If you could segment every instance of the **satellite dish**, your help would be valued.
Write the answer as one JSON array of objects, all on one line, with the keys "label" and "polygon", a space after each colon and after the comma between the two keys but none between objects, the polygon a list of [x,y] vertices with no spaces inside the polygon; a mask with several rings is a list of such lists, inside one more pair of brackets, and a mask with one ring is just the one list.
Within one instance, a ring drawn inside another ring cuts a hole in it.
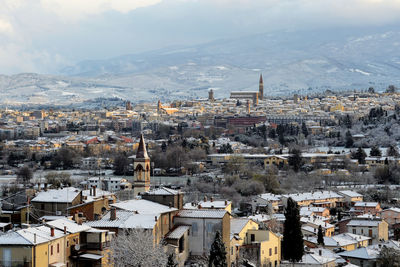
[{"label": "satellite dish", "polygon": [[78,244],[77,243],[74,247],[75,250],[78,251],[80,250],[80,245]]}]

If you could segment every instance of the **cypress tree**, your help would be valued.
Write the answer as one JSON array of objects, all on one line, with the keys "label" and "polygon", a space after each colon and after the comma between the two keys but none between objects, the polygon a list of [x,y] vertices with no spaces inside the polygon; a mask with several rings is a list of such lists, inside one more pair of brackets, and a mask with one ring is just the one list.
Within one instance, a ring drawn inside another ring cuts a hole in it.
[{"label": "cypress tree", "polygon": [[168,259],[166,267],[176,267],[177,265],[177,263],[175,263],[174,256],[175,255],[171,254],[168,256]]},{"label": "cypress tree", "polygon": [[324,245],[324,236],[323,234],[321,225],[320,226],[319,224],[318,233],[317,241],[319,245]]},{"label": "cypress tree", "polygon": [[302,236],[299,209],[299,208],[296,202],[290,197],[287,202],[287,206],[285,210],[285,218],[283,238],[282,246],[283,258],[292,262],[297,262],[301,260],[304,253],[303,234]]},{"label": "cypress tree", "polygon": [[222,240],[222,237],[219,231],[217,231],[215,237],[214,241],[211,246],[210,254],[209,259],[209,267],[227,267],[227,263],[225,246]]}]

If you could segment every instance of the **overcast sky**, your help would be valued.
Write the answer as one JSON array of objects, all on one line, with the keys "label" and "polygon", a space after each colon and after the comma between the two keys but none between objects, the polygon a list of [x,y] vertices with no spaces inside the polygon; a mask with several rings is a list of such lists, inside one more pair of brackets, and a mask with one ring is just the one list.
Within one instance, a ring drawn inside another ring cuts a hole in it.
[{"label": "overcast sky", "polygon": [[295,30],[300,29],[363,26],[379,26],[400,22],[400,0],[0,0],[0,74],[12,74],[23,72],[51,73],[64,66],[88,59],[102,59],[175,45],[189,45],[211,41],[216,39],[238,37],[249,34],[280,30]]}]

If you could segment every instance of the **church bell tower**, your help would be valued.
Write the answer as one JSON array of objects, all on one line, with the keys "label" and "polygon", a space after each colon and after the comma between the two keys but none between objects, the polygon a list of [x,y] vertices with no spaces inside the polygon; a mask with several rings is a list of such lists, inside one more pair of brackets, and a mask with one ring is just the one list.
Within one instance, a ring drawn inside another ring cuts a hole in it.
[{"label": "church bell tower", "polygon": [[136,196],[141,193],[149,191],[150,187],[150,159],[147,153],[146,146],[144,140],[143,134],[141,134],[139,144],[134,162],[134,195]]},{"label": "church bell tower", "polygon": [[262,100],[263,100],[264,95],[264,91],[263,80],[262,74],[260,74],[259,87],[259,99]]}]

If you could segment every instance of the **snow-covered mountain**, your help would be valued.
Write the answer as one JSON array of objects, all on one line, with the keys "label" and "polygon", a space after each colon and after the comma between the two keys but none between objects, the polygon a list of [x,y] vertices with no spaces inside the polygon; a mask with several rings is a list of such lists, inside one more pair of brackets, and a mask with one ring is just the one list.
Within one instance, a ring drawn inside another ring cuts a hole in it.
[{"label": "snow-covered mountain", "polygon": [[221,40],[206,44],[188,47],[176,47],[104,60],[85,61],[64,69],[57,75],[20,74],[11,76],[0,76],[0,102],[47,103],[74,103],[99,97],[118,97],[134,101],[155,101],[159,99],[166,101],[174,99],[205,97],[210,88],[214,89],[216,97],[228,97],[231,90],[257,90],[259,73],[263,73],[265,90],[265,95],[281,95],[295,92],[310,93],[329,89],[333,90],[364,89],[372,86],[379,90],[385,89],[389,84],[400,85],[400,32],[395,28],[374,29],[291,32],[284,32],[253,35],[237,39]]}]

